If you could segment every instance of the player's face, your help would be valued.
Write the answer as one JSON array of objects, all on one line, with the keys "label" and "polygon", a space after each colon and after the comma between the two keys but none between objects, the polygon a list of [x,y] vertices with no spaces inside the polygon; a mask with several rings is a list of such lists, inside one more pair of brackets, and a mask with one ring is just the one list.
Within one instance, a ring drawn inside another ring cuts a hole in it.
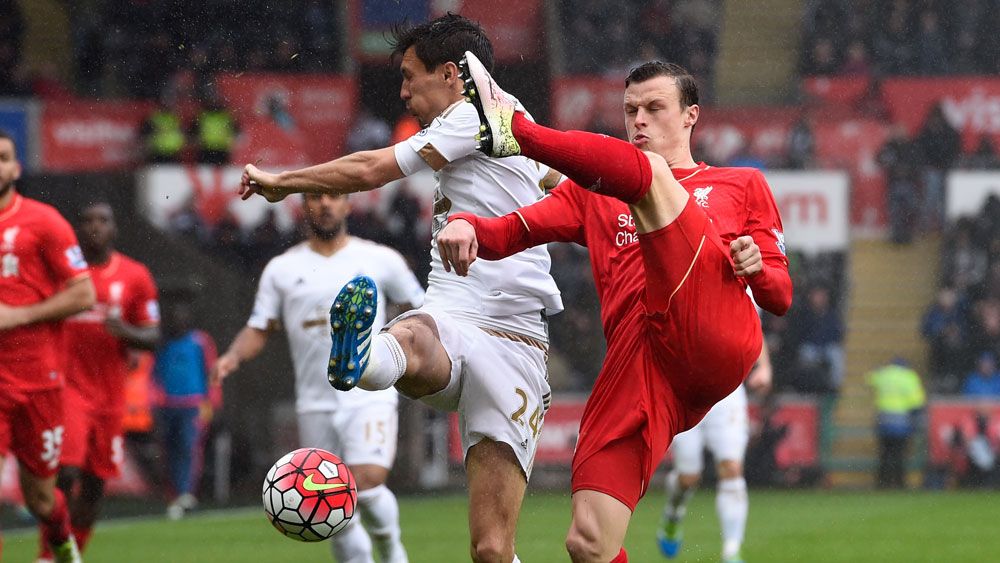
[{"label": "player's face", "polygon": [[341,233],[344,228],[346,219],[350,212],[350,206],[347,195],[334,196],[326,194],[303,194],[303,208],[307,225],[315,235],[324,240],[329,240]]},{"label": "player's face", "polygon": [[629,140],[640,150],[655,152],[670,160],[666,154],[689,147],[691,127],[696,123],[700,110],[697,105],[682,107],[680,100],[680,92],[674,77],[658,76],[645,81],[631,84],[626,88],[624,103],[626,128]]},{"label": "player's face", "polygon": [[441,65],[429,72],[417,56],[414,47],[410,47],[403,54],[400,69],[402,76],[400,96],[406,105],[407,111],[417,119],[423,127],[427,126],[450,105],[454,102],[458,92],[451,75],[456,72],[451,63]]},{"label": "player's face", "polygon": [[4,138],[0,140],[0,197],[6,195],[21,175],[21,167],[16,155],[15,144],[9,139]]},{"label": "player's face", "polygon": [[81,212],[79,224],[80,244],[85,248],[97,250],[103,250],[110,247],[116,233],[116,227],[111,207],[105,204],[97,204],[86,208]]}]

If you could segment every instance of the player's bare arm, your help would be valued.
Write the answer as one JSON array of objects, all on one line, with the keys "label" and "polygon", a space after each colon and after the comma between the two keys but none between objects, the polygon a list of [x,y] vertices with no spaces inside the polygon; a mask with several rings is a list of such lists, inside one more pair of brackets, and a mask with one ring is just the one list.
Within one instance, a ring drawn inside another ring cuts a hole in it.
[{"label": "player's bare arm", "polygon": [[764,341],[760,355],[758,359],[746,380],[746,385],[749,390],[760,395],[764,395],[768,393],[772,385],[773,374],[767,342]]},{"label": "player's bare arm", "polygon": [[752,237],[748,235],[744,235],[733,240],[730,244],[730,251],[734,264],[734,269],[737,276],[740,277],[752,276],[763,270],[763,262],[759,246],[754,241]]},{"label": "player's bare arm", "polygon": [[61,319],[92,308],[96,298],[95,288],[88,275],[70,281],[65,288],[45,300],[35,304],[17,307],[13,307],[0,303],[0,330],[6,330],[45,321]]},{"label": "player's bare arm", "polygon": [[448,223],[439,234],[437,240],[438,248],[445,270],[449,272],[454,268],[455,273],[460,276],[467,276],[471,265],[476,260],[478,248],[478,242],[474,225],[463,219],[457,219]]},{"label": "player's bare arm", "polygon": [[267,342],[270,332],[249,326],[244,326],[234,339],[224,354],[219,357],[210,370],[209,383],[213,385],[217,384],[237,370],[242,363],[258,356],[263,350]]},{"label": "player's bare arm", "polygon": [[328,162],[296,170],[273,173],[263,171],[252,164],[246,164],[241,180],[239,192],[244,201],[257,194],[272,202],[278,202],[293,193],[322,193],[337,195],[375,189],[404,176],[396,160],[393,146],[380,149],[357,152]]},{"label": "player's bare arm", "polygon": [[159,325],[142,326],[138,326],[127,323],[119,317],[108,317],[104,323],[105,328],[113,335],[122,340],[130,347],[143,350],[154,350],[160,341],[161,333]]}]

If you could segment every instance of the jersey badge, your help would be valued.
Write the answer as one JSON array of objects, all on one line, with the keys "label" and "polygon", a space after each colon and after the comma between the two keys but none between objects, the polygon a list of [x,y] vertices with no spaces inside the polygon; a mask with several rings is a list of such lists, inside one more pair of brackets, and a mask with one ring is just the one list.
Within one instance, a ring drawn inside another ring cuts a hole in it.
[{"label": "jersey badge", "polygon": [[776,229],[772,229],[772,233],[777,237],[776,245],[783,255],[786,255],[785,238],[783,232]]},{"label": "jersey badge", "polygon": [[77,244],[64,251],[69,264],[73,269],[82,270],[87,268],[87,264],[80,248]]},{"label": "jersey badge", "polygon": [[19,225],[14,227],[10,227],[4,230],[2,237],[2,243],[0,243],[0,251],[5,252],[13,252],[16,238],[20,229]]},{"label": "jersey badge", "polygon": [[711,186],[700,188],[696,188],[693,193],[697,204],[702,207],[708,207],[707,197],[714,187]]}]

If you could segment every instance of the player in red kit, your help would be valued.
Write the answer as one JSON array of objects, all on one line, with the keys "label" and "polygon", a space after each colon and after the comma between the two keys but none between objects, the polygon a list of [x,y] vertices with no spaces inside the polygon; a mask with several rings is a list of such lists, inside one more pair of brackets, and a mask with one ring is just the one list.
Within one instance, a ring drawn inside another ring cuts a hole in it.
[{"label": "player in red kit", "polygon": [[[157,289],[147,267],[113,249],[116,227],[113,211],[109,203],[97,202],[82,208],[78,217],[79,241],[96,290],[96,302],[94,308],[69,318],[64,322],[64,344],[66,352],[65,426],[60,468],[57,484],[69,501],[72,531],[82,553],[85,549],[98,515],[105,480],[117,476],[124,454],[122,422],[125,411],[125,381],[130,362],[130,348],[152,350],[160,339]],[[40,560],[52,557],[43,543]]]},{"label": "player in red kit", "polygon": [[57,561],[80,561],[80,555],[70,530],[69,513],[64,495],[55,486],[63,433],[63,353],[59,346],[62,319],[93,307],[95,292],[83,256],[71,227],[53,207],[22,196],[13,188],[21,173],[13,138],[0,130],[0,457],[11,451],[18,458],[21,489],[28,509],[40,522],[44,539],[51,545]]},{"label": "player in red kit", "polygon": [[675,434],[693,427],[715,403],[733,391],[747,376],[762,348],[759,318],[746,291],[748,284],[760,306],[773,313],[784,314],[791,303],[792,289],[785,258],[781,223],[773,198],[761,172],[747,168],[715,168],[692,160],[689,138],[700,114],[695,80],[680,66],[651,62],[634,69],[626,80],[625,113],[629,142],[591,133],[554,131],[526,120],[516,99],[503,92],[470,53],[463,66],[467,93],[481,114],[480,150],[496,157],[521,154],[553,167],[570,177],[539,202],[502,217],[491,219],[455,213],[437,241],[444,261],[464,276],[475,258],[496,259],[535,245],[556,241],[573,242],[589,247],[608,353],[584,411],[573,463],[573,516],[566,542],[572,561],[628,561],[622,544],[633,509],[648,487],[649,479]]}]

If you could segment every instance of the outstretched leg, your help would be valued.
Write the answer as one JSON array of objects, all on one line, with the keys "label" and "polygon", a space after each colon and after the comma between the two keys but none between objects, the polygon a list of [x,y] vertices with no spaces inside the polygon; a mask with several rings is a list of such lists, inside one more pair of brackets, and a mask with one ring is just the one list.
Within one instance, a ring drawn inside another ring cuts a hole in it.
[{"label": "outstretched leg", "polygon": [[689,195],[675,179],[665,161],[659,155],[644,152],[627,142],[604,135],[580,131],[559,131],[536,124],[526,117],[515,98],[502,90],[472,53],[467,53],[460,66],[466,76],[465,89],[466,95],[479,111],[481,120],[480,150],[490,156],[501,157],[519,154],[546,164],[560,171],[580,186],[600,194],[616,198],[631,206],[640,233],[654,231],[671,223],[682,211]]}]

